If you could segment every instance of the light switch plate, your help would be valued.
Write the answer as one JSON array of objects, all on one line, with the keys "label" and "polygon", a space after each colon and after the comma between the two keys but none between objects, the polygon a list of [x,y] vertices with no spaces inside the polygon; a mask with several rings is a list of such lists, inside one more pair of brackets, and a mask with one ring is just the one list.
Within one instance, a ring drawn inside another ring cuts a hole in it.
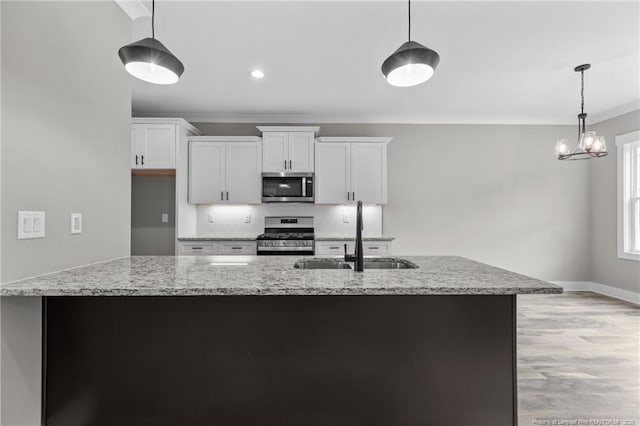
[{"label": "light switch plate", "polygon": [[244,220],[244,223],[251,223],[252,218],[250,214],[248,216],[247,214]]},{"label": "light switch plate", "polygon": [[168,215],[167,213],[163,213],[161,216],[161,219],[162,223],[168,223]]},{"label": "light switch plate", "polygon": [[214,215],[210,214],[208,216],[208,223],[214,223],[215,220]]},{"label": "light switch plate", "polygon": [[70,232],[72,234],[81,234],[82,232],[82,214],[80,213],[71,213]]},{"label": "light switch plate", "polygon": [[30,239],[45,238],[45,212],[41,211],[18,211],[18,232],[17,239]]}]

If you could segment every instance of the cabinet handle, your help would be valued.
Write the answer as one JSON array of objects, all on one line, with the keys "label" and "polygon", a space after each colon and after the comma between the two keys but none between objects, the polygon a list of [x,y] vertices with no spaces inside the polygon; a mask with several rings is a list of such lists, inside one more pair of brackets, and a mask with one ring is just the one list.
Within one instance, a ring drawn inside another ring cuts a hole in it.
[{"label": "cabinet handle", "polygon": [[224,191],[221,191],[221,200],[224,200]]},{"label": "cabinet handle", "polygon": [[204,248],[202,247],[191,247],[192,250],[201,250]]},{"label": "cabinet handle", "polygon": [[135,155],[135,165],[138,165],[138,155]]},{"label": "cabinet handle", "polygon": [[286,171],[287,167],[287,162],[288,161],[284,160],[284,168]]},{"label": "cabinet handle", "polygon": [[350,199],[350,192],[347,192],[347,198],[349,202]]},{"label": "cabinet handle", "polygon": [[226,199],[228,202],[229,198],[229,192],[226,192]]},{"label": "cabinet handle", "polygon": [[352,192],[352,201],[355,201],[355,192]]},{"label": "cabinet handle", "polygon": [[329,249],[333,250],[337,250],[341,248],[338,246],[330,246]]},{"label": "cabinet handle", "polygon": [[292,169],[292,160],[289,160],[289,169]]},{"label": "cabinet handle", "polygon": [[141,155],[141,164],[144,165],[144,155]]},{"label": "cabinet handle", "polygon": [[241,247],[234,246],[230,248],[234,249],[232,250],[239,250],[243,248]]},{"label": "cabinet handle", "polygon": [[373,250],[377,250],[380,248],[376,246],[369,246],[368,249]]}]

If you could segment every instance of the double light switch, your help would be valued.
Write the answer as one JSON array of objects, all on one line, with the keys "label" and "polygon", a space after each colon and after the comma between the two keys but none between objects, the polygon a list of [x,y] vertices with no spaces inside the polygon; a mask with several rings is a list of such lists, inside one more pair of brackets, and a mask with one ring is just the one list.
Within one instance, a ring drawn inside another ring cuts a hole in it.
[{"label": "double light switch", "polygon": [[41,211],[18,211],[18,239],[28,239],[45,238],[45,212]]}]

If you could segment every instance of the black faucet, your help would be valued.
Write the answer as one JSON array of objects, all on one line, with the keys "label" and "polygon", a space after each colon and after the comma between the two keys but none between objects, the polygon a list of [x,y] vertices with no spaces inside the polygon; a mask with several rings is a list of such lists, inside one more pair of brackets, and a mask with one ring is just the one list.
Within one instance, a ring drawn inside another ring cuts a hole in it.
[{"label": "black faucet", "polygon": [[362,211],[362,201],[357,201],[356,224],[356,236],[355,253],[352,255],[347,254],[347,244],[344,245],[345,254],[344,257],[345,262],[354,262],[354,271],[359,272],[363,272],[363,266],[364,262],[363,255],[362,232],[363,228]]}]

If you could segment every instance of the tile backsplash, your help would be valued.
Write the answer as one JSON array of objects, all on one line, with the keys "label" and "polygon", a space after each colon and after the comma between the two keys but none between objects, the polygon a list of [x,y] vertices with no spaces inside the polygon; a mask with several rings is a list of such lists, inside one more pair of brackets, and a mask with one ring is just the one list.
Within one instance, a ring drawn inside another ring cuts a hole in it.
[{"label": "tile backsplash", "polygon": [[[254,237],[264,232],[264,216],[313,216],[315,220],[315,230],[316,236],[326,237],[331,236],[341,237],[350,236],[355,236],[356,209],[355,205],[325,205],[303,204],[263,204],[259,205],[225,205],[197,206],[196,221],[196,236],[203,237]],[[376,205],[366,205],[363,209],[363,237],[382,237],[382,206]],[[191,237],[194,235],[179,235],[183,237]]]}]

